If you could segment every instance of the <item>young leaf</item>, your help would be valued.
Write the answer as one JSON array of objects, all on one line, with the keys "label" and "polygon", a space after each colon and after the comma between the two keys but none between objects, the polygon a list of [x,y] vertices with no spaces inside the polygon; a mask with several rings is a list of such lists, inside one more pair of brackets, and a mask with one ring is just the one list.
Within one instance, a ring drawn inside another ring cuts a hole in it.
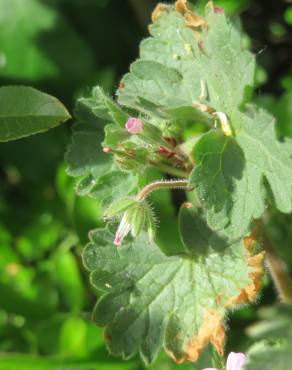
[{"label": "young leaf", "polygon": [[78,120],[73,129],[72,141],[68,148],[65,158],[68,164],[68,174],[74,177],[80,178],[76,190],[79,195],[90,195],[96,198],[101,199],[104,206],[108,206],[113,201],[134,191],[137,185],[137,177],[125,172],[121,171],[114,162],[112,156],[103,152],[101,144],[104,138],[103,130],[104,126],[94,113],[90,102],[85,99],[80,99],[77,104],[76,115]]},{"label": "young leaf", "polygon": [[[246,100],[245,92],[248,86],[253,84],[254,68],[254,58],[252,54],[244,49],[241,34],[230,22],[222,12],[217,13],[212,5],[207,7],[204,18],[198,16],[184,1],[178,0],[175,6],[159,6],[153,14],[154,23],[150,27],[151,37],[142,42],[140,48],[140,59],[132,64],[130,71],[124,78],[118,91],[120,104],[147,113],[157,113],[153,107],[157,108],[160,115],[166,112],[175,118],[180,114],[190,116],[189,112],[195,112],[194,117],[208,123],[209,115],[204,113],[206,106],[200,105],[204,103],[218,111],[222,111],[229,114],[238,106]],[[195,25],[191,20],[197,20]],[[144,102],[149,102],[148,106]]]},{"label": "young leaf", "polygon": [[246,113],[235,111],[231,116],[231,120],[235,133],[235,138],[227,137],[220,132],[212,131],[203,136],[197,144],[194,153],[197,165],[191,175],[191,183],[196,189],[199,197],[207,211],[207,219],[210,226],[216,230],[224,230],[227,236],[233,238],[240,238],[246,234],[252,220],[260,217],[264,210],[264,199],[263,184],[265,179],[268,183],[274,196],[275,204],[279,210],[287,213],[292,211],[292,161],[290,157],[292,150],[287,143],[280,143],[276,137],[274,127],[274,119],[263,110],[256,111],[251,105]]},{"label": "young leaf", "polygon": [[68,174],[74,177],[84,177],[86,178],[91,177],[87,184],[92,184],[92,181],[110,169],[112,165],[112,158],[102,151],[101,143],[103,139],[103,134],[102,132],[103,126],[97,118],[92,113],[89,107],[81,101],[77,102],[76,115],[78,120],[73,129],[72,141],[68,148],[65,158],[69,166],[68,170]]},{"label": "young leaf", "polygon": [[30,87],[20,86],[8,86],[4,87],[0,87],[0,141],[6,141],[18,139],[27,136],[45,131],[56,126],[70,118],[70,115],[64,106],[55,98]]},{"label": "young leaf", "polygon": [[86,98],[82,99],[83,103],[90,105],[93,113],[98,117],[102,119],[115,122],[118,126],[124,127],[126,122],[128,118],[128,114],[123,111],[121,107],[105,94],[104,90],[100,86],[96,86],[92,91],[92,94],[90,98]]},{"label": "young leaf", "polygon": [[91,280],[94,286],[103,293],[95,308],[94,317],[97,324],[105,327],[105,336],[109,349],[113,354],[128,358],[139,352],[146,363],[152,362],[162,347],[176,362],[196,361],[204,346],[211,342],[221,355],[224,347],[224,315],[228,307],[236,307],[237,303],[247,302],[249,298],[254,298],[257,290],[256,285],[261,274],[262,255],[251,257],[242,242],[217,250],[208,245],[206,254],[193,257],[185,255],[168,257],[143,233],[133,241],[124,241],[122,247],[116,248],[113,244],[113,235],[109,229],[100,229],[92,232],[90,236],[91,241],[84,250],[83,258],[85,265],[91,272]]}]

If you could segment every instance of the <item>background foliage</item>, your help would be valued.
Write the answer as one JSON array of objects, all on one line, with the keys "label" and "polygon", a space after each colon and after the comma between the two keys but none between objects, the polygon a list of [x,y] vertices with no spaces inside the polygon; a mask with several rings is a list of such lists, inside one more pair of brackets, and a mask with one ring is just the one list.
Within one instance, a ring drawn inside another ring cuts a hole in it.
[{"label": "background foliage", "polygon": [[[101,204],[88,198],[75,197],[73,180],[66,175],[63,157],[70,136],[70,123],[49,132],[10,143],[0,143],[0,350],[0,370],[19,369],[139,369],[143,366],[138,358],[125,363],[109,355],[104,347],[101,330],[90,322],[91,311],[95,300],[93,292],[88,283],[88,276],[81,264],[80,252],[87,239],[88,230],[101,226]],[[151,11],[158,1],[140,0],[0,0],[0,85],[19,84],[32,85],[57,97],[72,111],[76,97],[89,92],[92,86],[100,84],[108,91],[115,91],[121,77],[128,69],[128,65],[137,57],[139,41],[146,35]],[[248,41],[258,60],[256,100],[276,115],[278,119],[278,134],[292,136],[292,67],[290,49],[292,45],[292,5],[287,1],[270,2],[255,0],[217,0],[217,4],[225,7],[230,15],[240,14],[244,28],[250,37]],[[229,334],[228,350],[246,350],[254,340],[246,335],[244,329],[257,320],[260,306],[275,302],[276,296],[268,277],[266,276],[264,292],[259,302],[230,316],[229,325],[232,329]],[[292,269],[291,234],[289,227],[291,216],[280,215],[275,210],[275,216],[271,218],[268,232]],[[180,201],[178,193],[166,194],[154,200],[158,212],[171,215]],[[162,356],[152,367],[169,369],[177,366]],[[210,366],[207,350],[197,368]],[[194,365],[180,365],[180,369],[194,368]],[[192,1],[202,6],[204,1]],[[166,232],[164,238],[172,237]],[[164,228],[161,224],[162,236]]]}]

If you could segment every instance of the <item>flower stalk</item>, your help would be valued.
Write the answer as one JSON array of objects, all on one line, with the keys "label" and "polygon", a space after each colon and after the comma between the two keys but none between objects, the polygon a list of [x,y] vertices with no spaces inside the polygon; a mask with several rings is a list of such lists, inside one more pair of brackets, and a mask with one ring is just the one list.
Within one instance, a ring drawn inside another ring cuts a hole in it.
[{"label": "flower stalk", "polygon": [[135,202],[131,205],[129,202],[129,206],[125,213],[124,213],[114,238],[114,244],[117,246],[121,246],[123,239],[131,232],[134,237],[138,236],[139,233],[144,229],[146,229],[151,237],[153,237],[155,226],[155,218],[153,214],[152,210],[148,203],[146,202],[146,198],[154,191],[160,190],[179,189],[188,189],[189,181],[184,179],[180,180],[158,181],[149,184],[144,187],[135,197]]},{"label": "flower stalk", "polygon": [[183,189],[187,189],[189,185],[189,181],[187,180],[181,179],[183,180],[168,180],[170,181],[163,180],[154,182],[147,185],[137,194],[136,199],[140,201],[146,199],[149,195],[151,193],[154,191],[161,190]]}]

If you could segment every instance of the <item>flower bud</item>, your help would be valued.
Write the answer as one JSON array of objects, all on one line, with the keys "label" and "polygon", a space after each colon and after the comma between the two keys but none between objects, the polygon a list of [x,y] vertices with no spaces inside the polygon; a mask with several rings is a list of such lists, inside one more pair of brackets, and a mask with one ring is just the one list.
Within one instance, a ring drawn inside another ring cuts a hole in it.
[{"label": "flower bud", "polygon": [[126,130],[130,133],[133,134],[139,134],[143,132],[144,126],[143,122],[139,119],[138,118],[130,117],[127,121],[125,125]]},{"label": "flower bud", "polygon": [[134,198],[128,197],[124,197],[111,204],[106,210],[104,214],[104,218],[111,218],[120,214],[121,213],[125,212],[128,209],[136,204],[137,202]]},{"label": "flower bud", "polygon": [[148,232],[151,238],[153,238],[155,226],[155,221],[152,210],[149,204],[145,201],[139,201],[134,205],[130,206],[126,211],[122,219],[115,236],[114,243],[116,246],[120,246],[124,238],[131,232],[132,236],[136,237],[144,230]]}]

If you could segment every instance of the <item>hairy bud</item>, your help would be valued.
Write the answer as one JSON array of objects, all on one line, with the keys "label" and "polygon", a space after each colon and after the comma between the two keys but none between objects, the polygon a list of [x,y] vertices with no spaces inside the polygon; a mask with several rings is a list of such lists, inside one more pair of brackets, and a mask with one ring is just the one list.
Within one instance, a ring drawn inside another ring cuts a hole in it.
[{"label": "hairy bud", "polygon": [[144,129],[144,125],[142,121],[139,119],[132,117],[130,117],[127,121],[125,125],[126,130],[130,133],[133,134],[138,134],[142,133]]}]

